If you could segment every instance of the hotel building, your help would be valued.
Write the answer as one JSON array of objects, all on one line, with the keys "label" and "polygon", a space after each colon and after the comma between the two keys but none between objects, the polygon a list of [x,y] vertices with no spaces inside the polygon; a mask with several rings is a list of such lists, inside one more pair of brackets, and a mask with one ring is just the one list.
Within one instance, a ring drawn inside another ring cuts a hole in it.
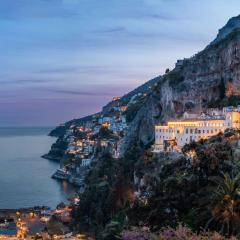
[{"label": "hotel building", "polygon": [[[240,128],[240,113],[239,108],[235,109],[231,107],[226,107],[220,111],[212,110],[210,114],[208,111],[208,115],[203,114],[197,117],[197,115],[193,114],[189,114],[185,113],[182,120],[172,120],[168,121],[167,125],[155,125],[155,139],[154,152],[159,152],[167,150],[180,150],[184,145],[193,141],[197,141],[201,139],[206,139],[221,132],[228,128]],[[219,114],[215,115],[217,111]],[[193,116],[196,118],[191,118]]]}]

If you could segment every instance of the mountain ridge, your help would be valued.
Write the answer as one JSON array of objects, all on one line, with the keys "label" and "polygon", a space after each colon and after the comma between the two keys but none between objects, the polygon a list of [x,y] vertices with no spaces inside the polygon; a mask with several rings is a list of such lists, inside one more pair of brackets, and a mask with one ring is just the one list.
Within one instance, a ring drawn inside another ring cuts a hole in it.
[{"label": "mountain ridge", "polygon": [[124,139],[124,144],[122,150],[122,154],[129,148],[134,141],[140,141],[146,144],[154,140],[154,127],[156,124],[163,123],[172,118],[180,118],[185,111],[197,111],[200,106],[207,107],[210,102],[220,100],[230,96],[239,96],[240,80],[240,29],[235,29],[219,41],[206,47],[205,49],[190,58],[179,61],[175,68],[164,76],[148,97],[144,104],[137,114],[135,118],[131,123],[128,132]]},{"label": "mountain ridge", "polygon": [[[195,64],[196,60],[194,60],[202,55],[206,54],[206,52],[211,51],[211,49],[220,45],[227,41],[229,37],[234,37],[234,35],[239,33],[240,29],[240,15],[232,18],[227,22],[227,24],[220,29],[216,38],[204,49],[192,57],[180,60],[176,63],[176,67],[170,72],[170,76],[172,76],[182,68],[185,64],[189,64],[190,61],[192,65]],[[88,116],[76,119],[71,120],[57,127],[52,131],[49,135],[58,137],[64,134],[67,128],[68,128],[73,124],[80,124],[91,119],[95,114],[100,114],[106,112],[112,105],[114,101],[111,101],[103,107],[102,111]],[[119,101],[125,99],[129,100],[132,96],[140,92],[148,92],[151,96],[151,91],[149,91],[154,85],[160,82],[168,79],[169,74],[163,74],[165,75],[160,75],[152,79],[137,87],[128,93],[120,97]],[[183,89],[185,81],[182,82],[181,86]],[[207,73],[214,75],[214,71]]]}]

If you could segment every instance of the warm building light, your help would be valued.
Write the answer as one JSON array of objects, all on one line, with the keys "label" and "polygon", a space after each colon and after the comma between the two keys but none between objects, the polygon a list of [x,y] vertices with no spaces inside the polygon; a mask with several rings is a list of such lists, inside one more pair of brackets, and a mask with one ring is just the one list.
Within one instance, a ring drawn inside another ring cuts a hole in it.
[{"label": "warm building light", "polygon": [[[210,115],[200,116],[193,119],[172,120],[167,123],[167,125],[159,125],[155,126],[155,146],[154,151],[158,152],[168,148],[179,150],[186,144],[192,141],[198,141],[201,139],[206,139],[212,136],[224,132],[228,128],[240,128],[240,112],[236,109],[231,109],[231,110],[227,108],[222,110],[221,115],[214,115],[217,110],[213,109],[208,111],[214,113],[214,114]],[[169,141],[176,141],[176,146],[171,145]],[[189,114],[183,114],[186,116]]]}]

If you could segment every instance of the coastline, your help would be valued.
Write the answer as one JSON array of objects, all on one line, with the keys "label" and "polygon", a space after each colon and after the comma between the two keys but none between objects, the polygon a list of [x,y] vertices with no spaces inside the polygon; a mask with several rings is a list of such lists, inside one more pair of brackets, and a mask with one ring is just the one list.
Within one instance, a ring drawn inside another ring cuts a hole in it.
[{"label": "coastline", "polygon": [[57,157],[55,157],[48,153],[47,153],[43,155],[42,154],[41,158],[52,161],[58,162],[62,161],[61,160],[60,156],[59,158]]}]

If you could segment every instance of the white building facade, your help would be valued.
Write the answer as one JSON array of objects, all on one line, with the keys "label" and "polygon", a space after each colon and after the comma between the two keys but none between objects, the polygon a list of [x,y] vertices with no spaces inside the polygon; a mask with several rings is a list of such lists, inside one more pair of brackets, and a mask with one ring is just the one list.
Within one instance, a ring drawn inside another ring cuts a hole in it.
[{"label": "white building facade", "polygon": [[166,146],[170,144],[173,149],[179,150],[186,144],[190,143],[192,141],[198,141],[201,139],[206,139],[221,132],[228,128],[240,128],[240,112],[234,110],[232,111],[228,111],[225,109],[223,109],[222,114],[217,116],[211,117],[207,116],[199,118],[191,119],[187,119],[170,121],[165,125],[155,125],[155,139],[154,152],[158,152],[166,150]]}]

